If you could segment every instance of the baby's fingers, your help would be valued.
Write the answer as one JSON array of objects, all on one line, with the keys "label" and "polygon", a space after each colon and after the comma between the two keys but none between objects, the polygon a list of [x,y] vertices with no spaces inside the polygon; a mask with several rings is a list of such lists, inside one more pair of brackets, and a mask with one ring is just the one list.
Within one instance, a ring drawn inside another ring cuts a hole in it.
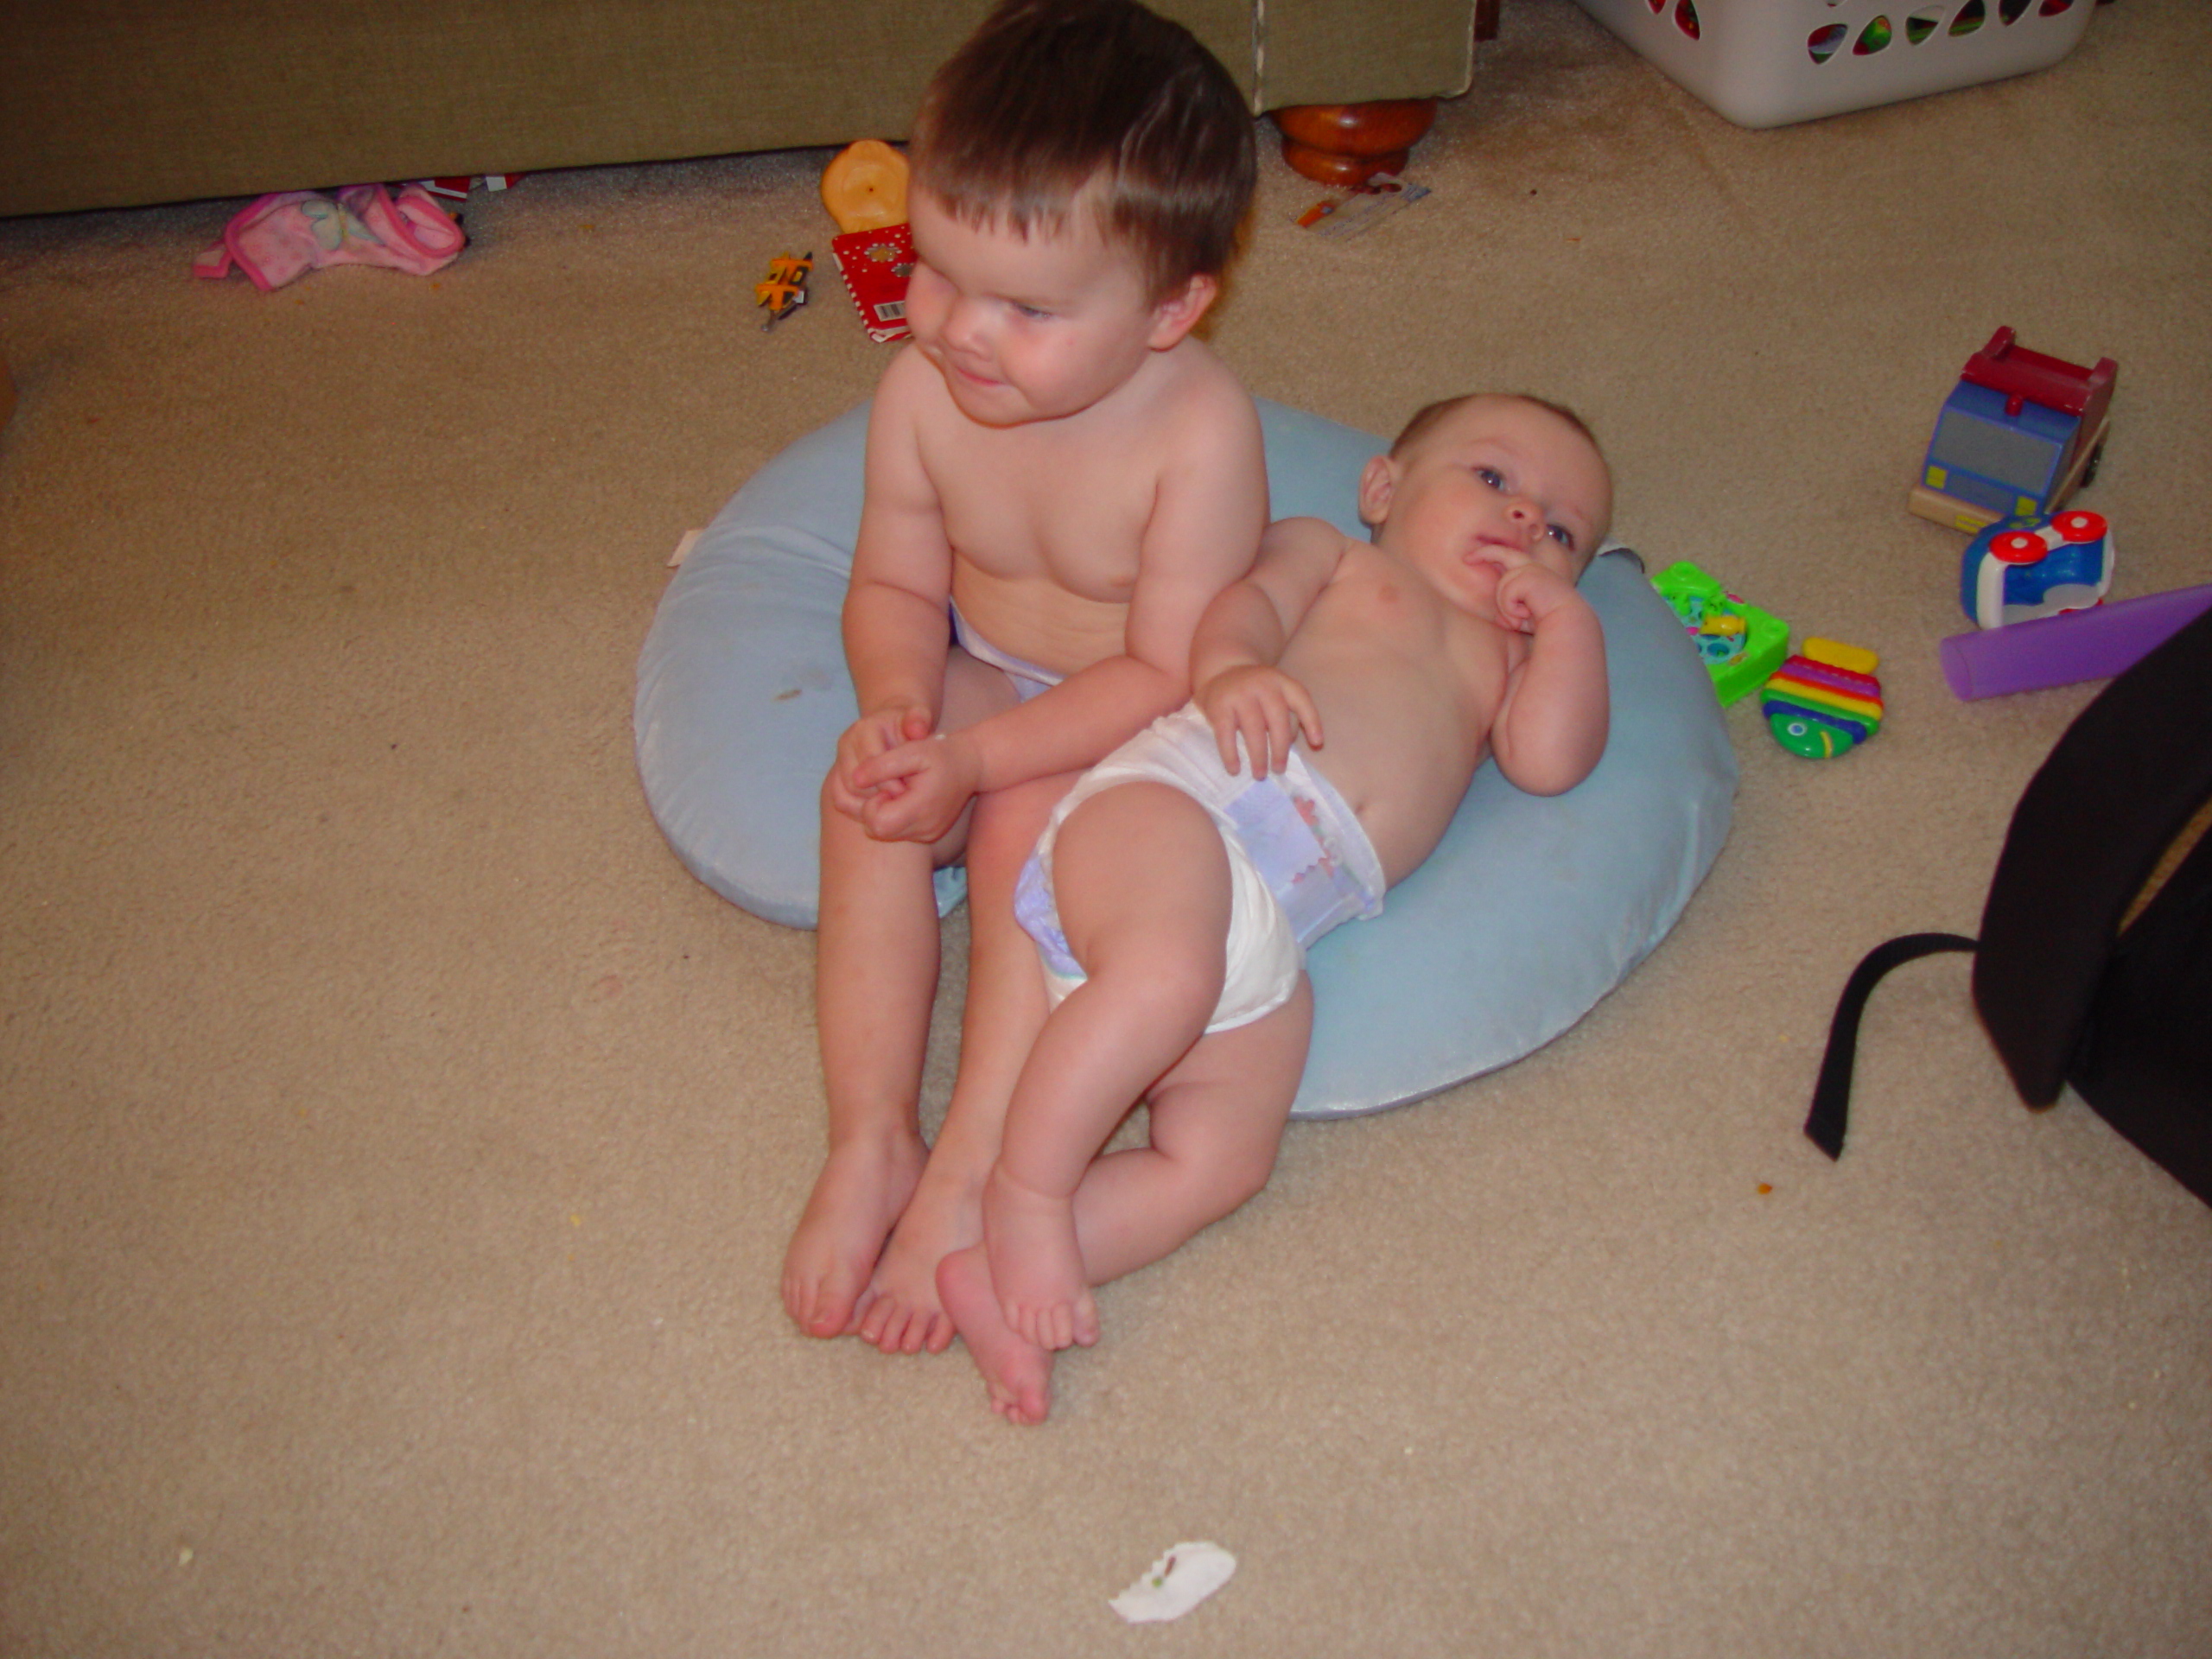
[{"label": "baby's fingers", "polygon": [[1325,741],[1321,718],[1317,705],[1304,685],[1296,680],[1287,680],[1284,688],[1286,700],[1298,730],[1301,731],[1309,747],[1319,748]]}]

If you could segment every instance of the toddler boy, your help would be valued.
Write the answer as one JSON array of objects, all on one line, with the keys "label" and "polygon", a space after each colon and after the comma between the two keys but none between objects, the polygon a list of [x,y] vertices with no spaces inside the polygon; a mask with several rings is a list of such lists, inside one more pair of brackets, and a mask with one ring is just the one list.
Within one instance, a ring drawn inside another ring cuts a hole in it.
[{"label": "toddler boy", "polygon": [[[829,1120],[829,1154],[787,1252],[782,1289],[787,1311],[812,1335],[855,1332],[887,1351],[943,1349],[953,1333],[934,1284],[938,1261],[979,1238],[981,1185],[996,1154],[1006,1102],[1046,1008],[1033,951],[1012,918],[1013,882],[1053,802],[1079,771],[1187,697],[1191,635],[1210,600],[1249,569],[1268,514],[1262,442],[1253,401],[1192,330],[1217,296],[1255,178],[1252,120],[1227,73],[1186,31],[1125,0],[1008,0],[931,80],[912,139],[909,213],[918,258],[906,301],[913,340],[885,371],[870,414],[864,505],[842,633],[860,708],[823,786],[817,1004]],[[969,874],[971,957],[959,1073],[935,1147],[922,1141],[917,1105],[939,950],[931,872],[964,854]]]},{"label": "toddler boy", "polygon": [[[1287,519],[1268,528],[1256,566],[1207,610],[1192,647],[1195,698],[1096,766],[1056,806],[1016,899],[1057,1001],[1018,1078],[984,1197],[984,1243],[948,1258],[938,1271],[944,1303],[986,1378],[994,1410],[1023,1424],[1046,1415],[1053,1351],[1097,1338],[1091,1287],[1157,1259],[1255,1194],[1268,1179],[1304,1064],[1313,1008],[1303,949],[1337,922],[1379,912],[1384,890],[1418,866],[1441,837],[1485,753],[1522,789],[1558,794],[1589,774],[1607,738],[1608,699],[1602,627],[1575,586],[1611,521],[1611,474],[1587,429],[1566,410],[1529,398],[1477,396],[1430,407],[1363,473],[1358,500],[1374,541],[1355,541],[1319,519]],[[1150,1103],[1149,1145],[1099,1156],[1100,1147],[1140,1096]]]}]

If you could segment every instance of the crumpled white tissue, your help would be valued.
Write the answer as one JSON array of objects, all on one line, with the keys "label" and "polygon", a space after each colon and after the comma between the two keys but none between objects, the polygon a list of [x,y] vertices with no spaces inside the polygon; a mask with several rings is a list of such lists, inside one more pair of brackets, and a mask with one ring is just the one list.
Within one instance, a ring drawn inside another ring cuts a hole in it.
[{"label": "crumpled white tissue", "polygon": [[1154,1562],[1146,1573],[1119,1595],[1111,1599],[1109,1605],[1122,1619],[1132,1624],[1166,1621],[1181,1617],[1223,1586],[1236,1571],[1236,1560],[1230,1553],[1211,1541],[1178,1542]]}]

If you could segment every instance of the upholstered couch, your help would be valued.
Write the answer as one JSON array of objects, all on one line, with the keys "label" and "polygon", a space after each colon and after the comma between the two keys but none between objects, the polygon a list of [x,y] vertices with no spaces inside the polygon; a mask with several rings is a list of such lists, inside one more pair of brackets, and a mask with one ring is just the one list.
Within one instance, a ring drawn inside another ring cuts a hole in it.
[{"label": "upholstered couch", "polygon": [[[903,137],[925,78],[985,11],[989,0],[0,0],[0,216],[109,207],[370,181],[626,162]],[[1477,0],[1154,0],[1217,53],[1259,111],[1290,106],[1457,94],[1470,83]]]}]

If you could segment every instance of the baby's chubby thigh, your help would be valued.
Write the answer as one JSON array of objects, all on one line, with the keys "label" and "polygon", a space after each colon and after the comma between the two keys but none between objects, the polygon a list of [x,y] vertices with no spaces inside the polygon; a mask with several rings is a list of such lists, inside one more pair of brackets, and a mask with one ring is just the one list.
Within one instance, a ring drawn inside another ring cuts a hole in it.
[{"label": "baby's chubby thigh", "polygon": [[1116,785],[1082,801],[1060,825],[1052,854],[1052,887],[1063,933],[1093,988],[1108,985],[1154,1017],[1197,1036],[1210,1021],[1223,988],[1232,903],[1231,871],[1219,829],[1205,808],[1182,791],[1165,783],[1138,780]]}]

